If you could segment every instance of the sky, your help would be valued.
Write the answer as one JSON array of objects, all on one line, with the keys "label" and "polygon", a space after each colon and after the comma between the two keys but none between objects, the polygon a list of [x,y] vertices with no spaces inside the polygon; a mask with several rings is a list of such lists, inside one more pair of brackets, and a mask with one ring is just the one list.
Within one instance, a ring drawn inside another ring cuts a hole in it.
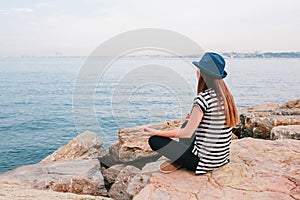
[{"label": "sky", "polygon": [[196,42],[205,50],[220,52],[252,52],[256,51],[263,52],[271,51],[278,52],[300,51],[300,0],[204,0],[152,0],[148,1],[143,0],[40,0],[0,0],[0,56],[53,56],[57,55],[70,56],[86,56],[105,41],[123,32],[143,28],[158,28],[171,30],[183,34]]}]

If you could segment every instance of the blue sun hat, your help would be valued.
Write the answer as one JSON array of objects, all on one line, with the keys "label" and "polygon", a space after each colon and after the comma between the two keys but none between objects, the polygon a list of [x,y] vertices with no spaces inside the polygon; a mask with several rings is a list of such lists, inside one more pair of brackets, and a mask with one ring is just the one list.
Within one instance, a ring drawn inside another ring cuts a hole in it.
[{"label": "blue sun hat", "polygon": [[224,70],[225,66],[225,62],[224,58],[220,55],[216,53],[210,52],[208,52],[203,55],[203,56],[198,63],[197,61],[192,62],[194,65],[200,69],[200,72],[202,72],[214,78],[218,79],[222,79],[226,77],[227,76],[227,72]]}]

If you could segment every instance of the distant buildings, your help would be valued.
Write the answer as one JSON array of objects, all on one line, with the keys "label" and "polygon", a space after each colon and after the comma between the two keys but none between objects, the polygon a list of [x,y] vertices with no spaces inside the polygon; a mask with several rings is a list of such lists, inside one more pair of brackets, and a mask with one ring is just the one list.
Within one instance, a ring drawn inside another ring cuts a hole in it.
[{"label": "distant buildings", "polygon": [[300,52],[272,52],[258,53],[260,52],[247,53],[229,52],[225,52],[227,53],[222,53],[223,56],[227,58],[300,58]]}]

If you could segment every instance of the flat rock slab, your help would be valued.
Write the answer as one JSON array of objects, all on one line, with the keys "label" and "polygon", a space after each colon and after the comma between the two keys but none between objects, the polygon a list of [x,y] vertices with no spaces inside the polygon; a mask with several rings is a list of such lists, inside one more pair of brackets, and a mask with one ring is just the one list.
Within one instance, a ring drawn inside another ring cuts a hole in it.
[{"label": "flat rock slab", "polygon": [[65,193],[52,191],[46,190],[48,191],[33,189],[20,185],[16,184],[0,183],[1,184],[0,191],[0,200],[112,200],[112,199],[104,197],[99,196],[85,195],[79,195],[71,193]]},{"label": "flat rock slab", "polygon": [[48,163],[41,163],[33,165],[29,165],[18,168],[7,172],[0,175],[0,183],[13,184],[23,185],[31,188],[47,190],[51,190],[61,192],[69,192],[79,194],[85,194],[102,196],[106,196],[107,192],[105,188],[104,183],[103,177],[100,171],[100,165],[97,159],[93,160],[79,160],[59,161]]},{"label": "flat rock slab", "polygon": [[249,138],[232,141],[231,156],[231,162],[223,167],[209,174],[198,176],[191,172],[182,169],[170,174],[154,173],[150,180],[150,183],[135,196],[134,200],[146,199],[157,200],[162,199],[166,200],[170,199],[175,200],[196,200],[200,199],[211,200],[241,200],[239,199],[247,200],[258,199],[262,200],[269,199],[291,200],[300,199],[300,141],[296,140],[281,140],[271,141]]}]

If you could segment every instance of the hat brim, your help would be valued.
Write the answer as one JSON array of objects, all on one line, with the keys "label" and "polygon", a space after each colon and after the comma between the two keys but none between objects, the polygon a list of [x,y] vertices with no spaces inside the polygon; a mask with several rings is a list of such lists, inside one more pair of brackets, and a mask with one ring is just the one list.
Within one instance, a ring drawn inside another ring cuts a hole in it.
[{"label": "hat brim", "polygon": [[225,71],[223,71],[223,74],[219,74],[214,72],[210,70],[206,67],[199,65],[199,62],[195,61],[193,61],[192,64],[194,64],[198,69],[199,67],[200,71],[204,73],[213,77],[214,78],[218,79],[222,79],[226,77],[227,76],[227,72]]}]

